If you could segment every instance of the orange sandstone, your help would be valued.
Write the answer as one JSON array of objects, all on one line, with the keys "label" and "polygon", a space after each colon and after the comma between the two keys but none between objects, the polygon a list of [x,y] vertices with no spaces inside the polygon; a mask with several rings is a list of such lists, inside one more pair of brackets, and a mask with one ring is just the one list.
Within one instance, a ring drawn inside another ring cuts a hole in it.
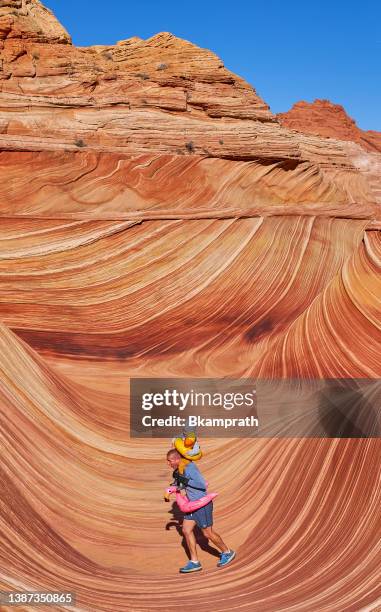
[{"label": "orange sandstone", "polygon": [[219,495],[215,505],[217,526],[239,554],[223,580],[215,565],[215,558],[203,551],[200,556],[206,569],[197,576],[197,588],[176,574],[184,558],[175,515],[160,499],[168,477],[164,460],[169,441],[130,439],[128,407],[130,377],[381,377],[381,335],[380,151],[378,134],[364,133],[329,104],[297,105],[296,111],[276,117],[251,86],[227,70],[215,54],[165,32],[146,40],[133,37],[111,46],[77,48],[52,14],[37,0],[0,0],[0,553],[1,590],[76,590],[79,609],[112,612],[166,610],[248,610],[310,612],[378,609],[380,598],[380,446],[377,439],[303,439],[203,440],[203,471]]}]

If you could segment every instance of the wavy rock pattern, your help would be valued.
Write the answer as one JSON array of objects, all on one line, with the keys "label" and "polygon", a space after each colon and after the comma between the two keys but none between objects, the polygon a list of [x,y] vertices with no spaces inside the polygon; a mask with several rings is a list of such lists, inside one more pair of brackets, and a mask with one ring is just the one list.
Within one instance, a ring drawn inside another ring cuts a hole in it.
[{"label": "wavy rock pattern", "polygon": [[366,221],[307,217],[280,217],[217,220],[211,219],[152,221],[132,225],[128,222],[59,222],[19,221],[25,228],[22,235],[10,220],[7,238],[0,242],[5,258],[0,264],[0,318],[37,349],[45,353],[131,359],[152,369],[160,360],[165,371],[180,375],[184,371],[220,375],[236,373],[243,376],[258,350],[263,360],[263,343],[287,328],[322,292],[360,245]]},{"label": "wavy rock pattern", "polygon": [[112,47],[75,48],[63,28],[37,0],[0,0],[0,44],[2,57],[0,127],[0,589],[57,589],[77,591],[78,610],[122,611],[181,610],[240,610],[336,612],[381,610],[380,567],[381,448],[378,439],[305,439],[203,440],[206,455],[201,466],[219,496],[215,503],[217,528],[239,556],[222,577],[211,554],[200,552],[205,571],[184,581],[176,569],[185,560],[175,514],[161,499],[169,474],[163,460],[169,442],[129,439],[128,405],[130,376],[333,377],[381,377],[381,327],[380,156],[357,139],[333,133],[329,139],[283,127],[249,85],[228,71],[214,54],[164,32],[145,41],[133,37]]},{"label": "wavy rock pattern", "polygon": [[[368,179],[368,173],[356,171],[353,167],[325,170],[313,163],[307,162],[291,165],[287,162],[262,159],[248,162],[196,156],[142,155],[130,158],[120,155],[89,152],[83,153],[3,153],[0,162],[2,216],[44,217],[68,219],[166,219],[226,217],[231,218],[267,215],[312,215],[368,219],[369,225],[380,220],[380,209],[373,186]],[[28,167],[28,173],[20,173],[20,164]],[[356,148],[349,152],[354,156],[359,153]]]},{"label": "wavy rock pattern", "polygon": [[[188,604],[169,600],[171,592],[180,588],[186,601],[191,597],[203,609],[211,605],[218,611],[233,608],[238,599],[241,607],[249,610],[261,605],[267,610],[287,609],[312,610],[359,609],[375,602],[379,583],[380,549],[375,545],[380,516],[380,491],[376,484],[379,475],[380,447],[372,440],[259,440],[246,445],[242,440],[207,443],[210,450],[205,466],[224,497],[224,505],[217,505],[217,520],[241,553],[225,584],[207,556],[205,561],[211,569],[197,580],[197,596],[194,586],[173,575],[173,565],[181,561],[177,530],[164,531],[171,519],[159,498],[160,481],[164,476],[160,454],[166,447],[165,441],[148,444],[129,440],[124,411],[112,409],[112,392],[96,398],[75,388],[63,376],[59,376],[29,348],[2,326],[1,331],[2,379],[9,382],[1,385],[2,413],[2,498],[8,501],[1,514],[3,544],[0,555],[7,569],[1,586],[38,585],[75,588],[84,608],[106,610],[143,609],[192,609]],[[230,474],[240,474],[228,481],[220,463],[223,454],[230,454]],[[249,501],[240,498],[239,490],[249,486],[253,492]],[[340,582],[348,573],[353,590],[343,589]],[[143,565],[148,553],[150,558],[149,581]],[[353,503],[362,519],[358,522],[353,520]],[[296,575],[290,580],[290,564]],[[307,456],[309,469],[304,470]]]},{"label": "wavy rock pattern", "polygon": [[[381,333],[380,325],[381,265],[381,245],[379,232],[366,232],[364,240],[361,245],[345,263],[339,272],[303,313],[290,327],[285,334],[274,342],[256,372],[257,376],[272,377],[333,378],[379,378],[381,373],[380,365]],[[301,336],[305,340],[302,346],[300,342]],[[348,334],[348,324],[352,325]],[[289,355],[288,359],[284,360],[284,355]]]}]

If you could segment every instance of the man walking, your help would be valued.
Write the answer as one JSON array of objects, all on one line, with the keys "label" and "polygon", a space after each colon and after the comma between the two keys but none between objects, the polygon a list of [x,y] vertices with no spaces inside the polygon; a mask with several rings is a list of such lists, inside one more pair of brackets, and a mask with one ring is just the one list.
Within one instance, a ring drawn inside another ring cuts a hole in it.
[{"label": "man walking", "polygon": [[[209,540],[221,551],[220,560],[217,564],[218,567],[223,567],[230,563],[235,557],[236,553],[228,548],[218,533],[213,530],[213,502],[211,501],[205,506],[191,513],[184,514],[184,518],[182,530],[190,553],[190,559],[186,565],[180,569],[180,573],[187,573],[201,571],[202,567],[197,554],[196,539],[193,530],[196,525],[200,528],[204,536]],[[186,467],[184,471],[185,481],[185,491],[189,500],[193,501],[202,498],[206,493],[206,484],[202,475],[194,462],[190,462]],[[177,450],[172,449],[167,452],[167,462],[169,467],[173,470],[177,470],[181,457]]]}]

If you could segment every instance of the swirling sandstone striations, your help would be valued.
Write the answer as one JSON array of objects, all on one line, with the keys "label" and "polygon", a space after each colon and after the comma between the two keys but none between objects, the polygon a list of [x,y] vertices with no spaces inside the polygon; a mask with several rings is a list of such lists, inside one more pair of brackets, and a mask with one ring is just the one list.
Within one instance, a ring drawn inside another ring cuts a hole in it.
[{"label": "swirling sandstone striations", "polygon": [[203,471],[220,495],[215,504],[218,529],[239,554],[223,580],[212,555],[201,552],[205,571],[189,582],[175,574],[184,557],[175,512],[161,501],[162,488],[169,478],[163,460],[169,441],[130,439],[128,407],[130,376],[373,378],[381,377],[380,266],[381,156],[350,125],[323,135],[311,128],[284,127],[249,85],[226,69],[214,54],[164,32],[146,41],[134,37],[109,47],[76,48],[55,17],[36,0],[0,0],[0,322],[0,589],[76,590],[79,610],[112,612],[130,610],[241,610],[335,612],[380,609],[380,445],[377,439],[310,439],[204,440]]},{"label": "swirling sandstone striations", "polygon": [[[372,440],[259,440],[243,445],[242,440],[205,442],[210,450],[204,466],[224,500],[224,505],[216,503],[217,522],[240,553],[225,585],[209,554],[202,559],[209,570],[198,578],[196,595],[193,584],[173,575],[174,565],[181,562],[182,554],[174,519],[159,499],[159,483],[165,476],[160,458],[167,442],[144,442],[128,440],[126,411],[111,408],[119,396],[111,391],[90,395],[57,373],[7,329],[1,325],[1,433],[2,445],[1,484],[3,504],[0,516],[2,539],[0,556],[7,569],[1,581],[2,587],[75,589],[82,609],[112,610],[141,609],[191,610],[189,598],[202,609],[230,610],[239,597],[241,609],[250,610],[260,605],[264,610],[353,610],[373,605],[379,593],[380,551],[375,538],[380,520],[380,489],[376,486],[381,448]],[[228,471],[221,471],[221,457],[230,455]],[[182,592],[185,603],[170,597],[177,589]],[[149,573],[143,569],[148,554],[150,559]],[[248,485],[253,494],[240,498]],[[354,522],[354,506],[360,519]],[[347,580],[353,589],[342,588]],[[230,472],[235,478],[225,479]],[[295,570],[290,577],[290,564]]]},{"label": "swirling sandstone striations", "polygon": [[245,373],[258,349],[263,359],[263,346],[258,342],[284,330],[307,309],[360,247],[366,221],[304,217],[281,217],[215,220],[212,219],[152,221],[133,225],[129,222],[92,221],[70,222],[19,220],[17,229],[13,220],[6,222],[4,239],[0,242],[4,259],[0,264],[0,318],[36,348],[45,352],[98,357],[142,359],[152,366],[160,359],[164,370],[175,374],[184,370],[202,375],[205,367],[216,375]]}]

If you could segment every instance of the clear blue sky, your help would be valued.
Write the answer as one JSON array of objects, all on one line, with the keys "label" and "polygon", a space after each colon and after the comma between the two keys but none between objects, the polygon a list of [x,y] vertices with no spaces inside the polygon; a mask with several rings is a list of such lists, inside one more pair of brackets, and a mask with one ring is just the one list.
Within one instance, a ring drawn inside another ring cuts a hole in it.
[{"label": "clear blue sky", "polygon": [[274,112],[285,112],[298,100],[312,101],[316,98],[326,98],[343,105],[361,128],[381,130],[381,0],[289,0],[140,0],[42,0],[56,15],[72,36],[74,44],[84,46],[96,44],[113,44],[118,40],[136,36],[147,38],[161,31],[167,31],[213,51],[221,57],[226,67],[246,79],[266,101]]}]

